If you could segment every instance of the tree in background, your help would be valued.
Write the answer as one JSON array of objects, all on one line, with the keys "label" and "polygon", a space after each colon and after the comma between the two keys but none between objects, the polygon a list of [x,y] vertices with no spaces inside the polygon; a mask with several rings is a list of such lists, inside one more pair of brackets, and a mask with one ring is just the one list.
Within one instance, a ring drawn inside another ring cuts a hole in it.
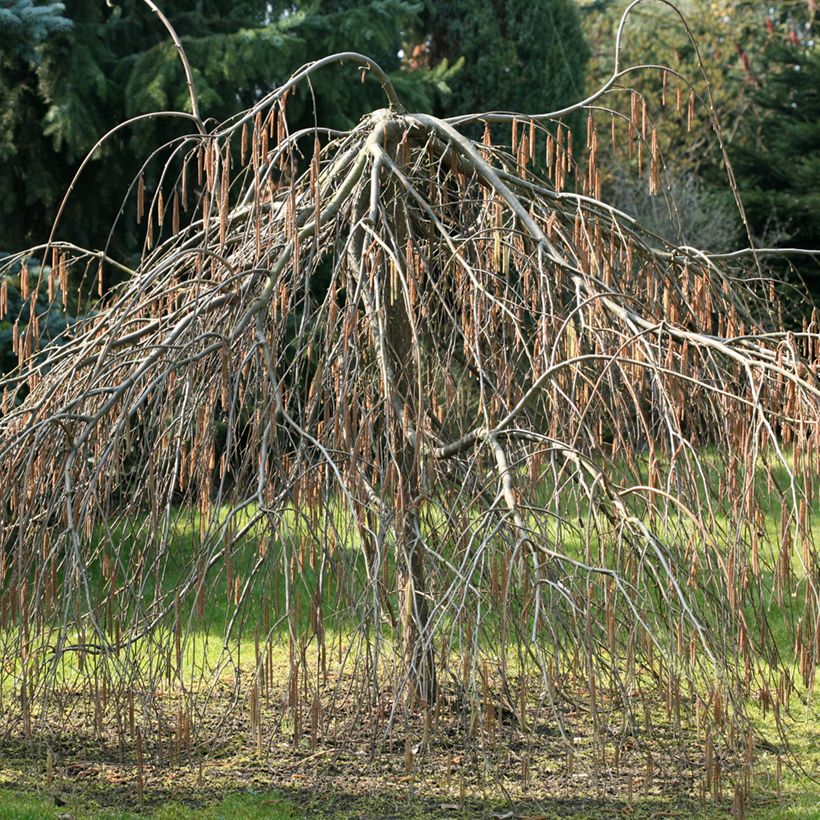
[{"label": "tree in background", "polygon": [[[742,123],[754,113],[755,95],[771,69],[765,54],[774,37],[801,37],[809,24],[803,0],[783,0],[772,6],[746,3],[741,0],[688,0],[674,8],[662,2],[644,2],[635,7],[624,30],[621,54],[623,64],[646,64],[665,65],[680,72],[691,85],[696,102],[687,129],[680,129],[677,121],[664,126],[664,141],[678,165],[697,170],[705,165],[720,161],[717,142],[712,137],[711,111],[707,101],[711,94],[727,142],[731,143]],[[594,0],[581,3],[583,29],[592,52],[589,70],[590,83],[594,86],[612,71],[612,41],[623,11],[623,3],[612,0]],[[647,72],[624,79],[624,85],[634,85],[655,106],[661,97],[664,80],[660,72]],[[683,15],[688,31],[680,22]]]},{"label": "tree in background", "polygon": [[[718,251],[752,242],[759,248],[786,244],[816,249],[816,238],[811,238],[811,217],[800,223],[800,215],[815,197],[810,122],[817,110],[817,80],[809,65],[794,69],[794,60],[783,62],[784,45],[811,63],[814,5],[791,0],[765,5],[726,0],[711,3],[689,0],[677,9],[660,2],[645,2],[635,7],[623,32],[621,63],[666,64],[673,72],[647,72],[622,78],[625,93],[633,94],[656,134],[664,177],[659,192],[668,200],[659,207],[650,194],[647,174],[634,174],[642,155],[632,151],[615,156],[603,185],[608,199],[649,224],[670,241]],[[612,72],[612,40],[623,6],[606,0],[582,4],[584,30],[592,50],[589,75],[593,85]],[[816,292],[816,264],[803,254],[789,261],[749,260],[755,277],[763,264],[775,277],[793,282],[795,270]],[[807,303],[786,297],[785,306],[793,305],[795,317]],[[732,167],[737,186],[727,186],[727,165]],[[673,70],[687,79],[681,86]],[[794,106],[794,94],[805,99]]]},{"label": "tree in background", "polygon": [[[346,50],[363,51],[380,61],[409,108],[428,111],[449,92],[448,83],[459,82],[453,109],[511,106],[523,110],[542,110],[579,97],[585,50],[572,0],[478,5],[457,1],[426,10],[409,0],[296,2],[167,0],[162,8],[178,31],[192,65],[203,113],[214,123],[252,104],[310,58]],[[163,27],[142,0],[91,3],[77,0],[37,7],[29,0],[20,0],[0,10],[0,188],[0,251],[12,251],[46,242],[63,196],[83,158],[105,132],[129,118],[154,111],[190,111],[184,73]],[[139,259],[143,234],[137,230],[134,199],[124,196],[132,179],[141,176],[146,195],[152,195],[161,168],[151,151],[186,131],[178,119],[145,119],[119,131],[100,147],[71,190],[71,205],[62,216],[55,236],[86,247],[105,248],[123,260]],[[314,117],[330,128],[349,128],[378,103],[371,83],[362,87],[336,72],[318,73],[309,86],[296,88],[288,100],[288,119],[295,130],[313,124]],[[10,296],[0,322],[0,352],[11,362],[8,344],[20,299],[18,268],[8,281]],[[411,32],[422,32],[435,51],[422,61],[400,63],[399,50]],[[72,286],[66,296],[71,312],[81,311],[76,286],[82,273],[69,272]],[[121,275],[107,267],[100,273],[100,293]],[[454,72],[463,53],[463,72]]]},{"label": "tree in background", "polygon": [[[108,4],[68,0],[65,17],[58,16],[59,6],[52,3],[49,16],[22,2],[0,18],[0,27],[8,18],[21,33],[0,42],[0,186],[0,249],[9,251],[46,241],[61,198],[80,162],[102,134],[127,118],[152,111],[188,109],[186,84],[175,50],[163,27],[141,0],[125,0]],[[431,70],[400,73],[398,53],[403,31],[413,24],[418,7],[407,0],[375,0],[357,4],[215,0],[204,4],[193,0],[169,0],[162,7],[177,29],[193,64],[203,112],[215,122],[250,104],[313,56],[344,50],[365,50],[381,57],[409,103],[428,109],[436,93],[445,90],[446,72]],[[62,221],[59,234],[87,246],[105,246],[113,217],[121,210],[124,187],[154,147],[182,133],[177,121],[157,120],[136,124],[109,140],[80,178],[71,196],[76,204]],[[319,116],[329,127],[350,127],[375,99],[367,87],[362,94],[349,80],[323,74],[311,89],[320,103]],[[312,121],[312,92],[301,89],[291,100],[291,120],[297,127]],[[131,218],[115,234],[115,249],[139,255]],[[29,44],[45,40],[34,52]]]},{"label": "tree in background", "polygon": [[[551,109],[581,95],[586,51],[576,9],[572,0],[540,0],[532,4],[515,0],[477,5],[459,0],[426,7],[406,0],[298,2],[168,0],[162,8],[177,29],[193,66],[204,114],[218,121],[253,102],[310,58],[346,50],[363,51],[381,61],[409,108],[429,111],[454,82],[453,111],[503,107],[529,111]],[[82,158],[108,129],[134,115],[163,110],[187,110],[186,84],[174,48],[161,25],[141,0],[124,0],[107,4],[68,0],[63,17],[61,3],[36,8],[27,0],[15,3],[0,19],[8,33],[0,43],[0,148],[0,250],[14,250],[46,239],[60,200]],[[62,223],[62,234],[88,247],[105,245],[112,216],[120,212],[122,187],[138,171],[135,158],[148,156],[153,147],[181,133],[178,124],[165,119],[135,124],[108,142],[79,180],[71,196],[83,206],[71,209]],[[330,127],[350,128],[375,100],[371,90],[331,75],[321,75],[310,90],[298,90],[291,99],[289,117],[295,127],[312,123],[313,101],[318,101],[317,117]],[[409,36],[422,36],[427,44],[426,58],[400,71],[399,51]],[[132,220],[128,219],[114,235],[115,249],[138,254]],[[463,57],[463,69],[454,75],[450,67]],[[103,161],[114,154],[120,159],[114,165]]]},{"label": "tree in background", "polygon": [[31,59],[36,59],[34,47],[56,31],[64,30],[70,26],[70,21],[63,16],[64,6],[62,2],[49,3],[45,5],[36,5],[30,0],[6,0],[0,7],[0,37],[2,37],[3,51],[8,55],[26,56]]},{"label": "tree in background", "polygon": [[[190,111],[184,73],[164,27],[142,0],[107,3],[72,0],[40,6],[21,0],[0,12],[0,253],[47,242],[63,196],[81,162],[102,135],[123,121],[151,111]],[[448,64],[402,71],[398,54],[403,31],[414,24],[419,7],[408,0],[372,0],[366,3],[326,2],[322,4],[223,0],[167,0],[162,8],[176,26],[192,64],[203,113],[212,124],[251,104],[313,56],[347,50],[363,50],[381,59],[409,105],[429,110],[438,94],[447,93]],[[60,220],[55,236],[86,247],[105,249],[127,262],[139,259],[143,233],[137,231],[134,199],[124,196],[136,175],[150,198],[163,165],[151,151],[186,131],[179,118],[158,118],[136,122],[108,139],[73,184],[70,206]],[[289,99],[288,117],[296,130],[313,123],[316,115],[330,128],[350,128],[377,100],[378,90],[327,71],[318,75],[310,87],[296,89]],[[87,311],[89,303],[79,295],[97,297],[122,276],[121,270],[107,266],[91,277],[83,270],[70,270],[65,290],[53,304],[40,306],[43,341],[56,338],[69,323],[64,307],[73,315]],[[25,328],[30,313],[20,283],[22,267],[17,264],[6,276],[7,297],[0,312],[0,372],[17,363],[10,347],[15,325]],[[28,264],[31,271],[40,270],[36,256]]]},{"label": "tree in background", "polygon": [[36,47],[51,36],[68,30],[72,23],[63,15],[64,3],[52,3],[46,6],[36,6],[29,0],[17,0],[0,5],[0,189],[4,193],[0,199],[0,249],[7,247],[11,238],[19,240],[14,245],[31,238],[21,227],[29,220],[38,220],[29,207],[34,204],[33,190],[42,185],[53,169],[53,153],[44,143],[40,135],[46,106],[37,88],[36,73],[42,69],[41,52]]},{"label": "tree in background", "polygon": [[581,97],[584,87],[584,70],[588,54],[576,4],[571,0],[494,0],[477,4],[471,0],[445,0],[427,4],[425,23],[428,35],[427,46],[431,61],[464,59],[463,67],[451,82],[452,94],[447,100],[447,108],[454,111],[516,110],[535,113],[559,108]]},{"label": "tree in background", "polygon": [[[815,47],[775,41],[768,53],[770,70],[755,99],[758,115],[747,125],[741,142],[733,152],[734,162],[748,216],[754,231],[761,235],[773,220],[780,224],[789,244],[805,249],[820,249],[820,108],[820,52]],[[805,265],[804,273],[815,294],[820,293],[820,279],[816,265]]]}]

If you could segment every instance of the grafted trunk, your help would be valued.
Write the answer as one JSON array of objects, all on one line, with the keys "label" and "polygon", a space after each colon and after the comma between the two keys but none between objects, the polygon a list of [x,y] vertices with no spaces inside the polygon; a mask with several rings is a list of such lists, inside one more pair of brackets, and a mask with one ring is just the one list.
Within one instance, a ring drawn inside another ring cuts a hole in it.
[{"label": "grafted trunk", "polygon": [[391,442],[397,469],[397,477],[394,495],[397,579],[400,601],[402,638],[406,668],[411,683],[420,698],[432,702],[435,694],[434,654],[429,633],[429,610],[425,569],[425,550],[420,534],[418,507],[421,494],[420,465],[417,439],[411,440],[410,428],[416,427],[421,414],[414,388],[417,384],[417,368],[414,356],[413,332],[403,294],[390,287],[386,315],[386,344],[389,364],[394,377],[392,409]]},{"label": "grafted trunk", "polygon": [[[384,285],[385,301],[385,339],[387,372],[392,374],[390,409],[391,413],[390,442],[397,473],[394,497],[397,582],[399,594],[403,648],[406,671],[411,688],[410,698],[414,696],[431,703],[435,696],[435,673],[433,648],[429,628],[429,607],[425,563],[425,549],[419,525],[419,505],[422,492],[420,449],[423,408],[419,391],[418,356],[423,355],[423,349],[414,337],[414,328],[408,310],[408,296],[401,284],[409,281],[405,271],[393,271],[394,262],[386,260]],[[392,176],[384,190],[387,216],[396,233],[396,246],[406,250],[408,218],[401,191]],[[385,150],[401,165],[401,152],[395,130],[390,129]],[[397,261],[406,267],[408,262],[401,254]]]},{"label": "grafted trunk", "polygon": [[[430,631],[429,593],[425,567],[425,550],[419,525],[419,505],[422,491],[419,430],[423,409],[420,404],[418,358],[423,352],[414,334],[414,324],[408,312],[407,296],[402,285],[407,279],[404,271],[395,271],[396,262],[385,255],[374,281],[360,281],[382,378],[382,423],[387,434],[388,460],[393,468],[381,475],[382,487],[374,490],[384,492],[395,540],[396,585],[399,601],[399,621],[409,700],[420,699],[431,703],[435,699],[436,681],[433,646]],[[381,186],[383,175],[386,179],[381,193],[382,213],[395,232],[397,250],[407,248],[407,214],[401,190],[392,177],[375,165],[374,185]],[[351,269],[355,275],[368,277],[361,264],[365,252],[367,233],[359,221],[369,212],[370,202],[367,191],[362,191],[355,209],[354,229],[349,255]],[[401,163],[399,143],[402,133],[393,119],[385,123],[382,133],[382,146],[397,164]],[[407,263],[400,252],[395,259],[400,266]]]}]

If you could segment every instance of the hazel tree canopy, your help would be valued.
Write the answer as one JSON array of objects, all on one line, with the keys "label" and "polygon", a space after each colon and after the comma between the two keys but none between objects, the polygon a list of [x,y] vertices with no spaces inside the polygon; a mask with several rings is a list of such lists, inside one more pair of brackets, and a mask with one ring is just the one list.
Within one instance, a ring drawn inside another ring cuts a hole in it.
[{"label": "hazel tree canopy", "polygon": [[[773,711],[785,739],[791,700],[812,691],[818,654],[818,561],[809,513],[816,496],[820,426],[820,336],[815,322],[799,334],[783,330],[768,285],[749,275],[748,260],[762,273],[765,252],[716,256],[665,243],[599,198],[606,141],[638,154],[650,189],[659,190],[663,157],[641,99],[617,94],[631,70],[617,60],[612,78],[588,99],[561,111],[534,114],[493,112],[444,118],[408,110],[375,60],[348,51],[307,64],[281,86],[217,126],[192,113],[174,115],[183,134],[150,156],[159,180],[150,192],[139,177],[129,191],[145,234],[144,254],[133,270],[104,251],[58,240],[48,244],[49,272],[21,279],[27,296],[64,291],[71,268],[92,281],[114,266],[127,278],[61,347],[38,352],[36,321],[14,337],[20,368],[2,382],[0,518],[3,684],[13,687],[23,732],[60,725],[72,703],[59,694],[83,684],[105,687],[98,711],[125,726],[138,698],[148,730],[162,732],[164,686],[179,692],[177,723],[195,733],[208,709],[234,710],[249,697],[256,729],[263,688],[282,685],[293,729],[366,725],[375,737],[388,736],[419,714],[449,714],[455,734],[490,727],[493,691],[520,732],[559,731],[570,749],[579,721],[602,743],[613,733],[638,739],[653,731],[652,709],[665,709],[676,743],[705,730],[711,754],[742,756],[753,746],[753,710]],[[290,96],[329,69],[381,87],[385,101],[349,129],[289,126]],[[288,646],[286,681],[273,676],[271,651]],[[587,132],[570,136],[561,118],[582,110]],[[783,601],[798,601],[796,618],[775,623],[773,613]],[[192,110],[199,111],[194,73],[182,49]],[[510,146],[493,145],[489,126],[509,128]],[[228,604],[216,635],[210,617],[219,600]]]}]

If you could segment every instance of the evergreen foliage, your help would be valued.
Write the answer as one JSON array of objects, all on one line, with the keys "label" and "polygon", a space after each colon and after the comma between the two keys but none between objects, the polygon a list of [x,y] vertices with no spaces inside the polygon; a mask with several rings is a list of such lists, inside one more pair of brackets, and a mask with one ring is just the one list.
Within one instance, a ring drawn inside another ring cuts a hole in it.
[{"label": "evergreen foliage", "polygon": [[9,54],[14,54],[32,59],[37,59],[33,47],[44,40],[51,34],[69,28],[70,22],[63,16],[64,4],[60,1],[37,6],[32,0],[1,0],[0,5],[0,35],[3,51]]},{"label": "evergreen foliage", "polygon": [[[13,352],[14,324],[17,321],[17,332],[26,332],[32,318],[32,304],[30,296],[24,299],[25,285],[21,291],[22,264],[14,264],[10,276],[6,277],[4,298],[0,299],[4,309],[0,311],[0,372],[9,372],[19,363],[19,356]],[[37,293],[34,305],[34,310],[40,335],[35,349],[40,350],[53,343],[59,345],[64,344],[68,339],[67,330],[78,320],[64,312],[61,293],[55,293],[55,298],[50,299],[46,290]],[[36,282],[42,274],[43,280],[48,274],[48,267],[43,270],[35,258],[26,263],[29,283]],[[4,260],[0,254],[0,265]]]},{"label": "evergreen foliage", "polygon": [[[567,47],[581,32],[570,0],[537,4],[531,9],[520,3],[475,8],[454,2],[433,13],[410,0],[295,2],[166,0],[161,6],[178,32],[192,66],[202,113],[214,123],[253,103],[307,61],[329,53],[352,50],[370,54],[386,68],[403,101],[414,110],[431,110],[458,76],[462,49],[467,57],[457,108],[486,105],[538,109],[578,96],[584,47]],[[79,0],[35,6],[32,0],[17,0],[0,8],[0,240],[0,251],[12,251],[47,241],[61,200],[82,160],[104,133],[126,119],[153,111],[191,109],[183,69],[165,30],[143,0],[87,3]],[[123,195],[154,147],[190,131],[190,123],[166,119],[136,122],[108,139],[75,183],[55,236],[89,248],[105,248],[122,260],[137,259],[141,250],[132,198]],[[294,129],[311,125],[315,118],[333,128],[349,128],[380,102],[378,83],[358,84],[352,71],[331,70],[314,75],[309,88],[300,89],[288,99],[288,119]],[[433,25],[435,42],[458,32],[441,54],[419,66],[400,65],[399,48],[413,32],[429,32]],[[159,157],[144,166],[145,189],[150,196],[164,159]],[[11,299],[4,321],[15,321],[15,300]],[[70,310],[80,310],[73,287],[68,297]],[[103,285],[108,288],[114,275],[106,269]]]},{"label": "evergreen foliage", "polygon": [[554,110],[582,97],[584,89],[583,74],[588,55],[576,4],[571,0],[495,0],[478,4],[468,0],[446,0],[429,4],[427,12],[431,31],[430,47],[432,60],[464,58],[463,68],[452,81],[452,94],[447,100],[447,108],[456,112],[499,110],[538,112]]},{"label": "evergreen foliage", "polygon": [[[61,198],[81,160],[102,134],[125,119],[154,110],[190,110],[186,83],[175,49],[162,25],[141,0],[124,0],[110,4],[68,0],[66,14],[72,26],[51,24],[51,35],[35,55],[21,52],[15,40],[0,42],[0,191],[0,249],[8,251],[46,241]],[[420,7],[406,0],[375,0],[357,4],[297,2],[167,0],[161,5],[180,35],[193,68],[203,115],[218,121],[253,102],[306,61],[339,50],[359,50],[381,57],[389,70],[400,74],[399,50],[403,31],[412,24]],[[122,207],[122,193],[139,168],[136,157],[147,157],[155,146],[187,131],[190,125],[166,120],[139,123],[110,139],[80,179],[72,195],[73,206],[61,223],[58,235],[92,248],[106,245],[112,220]],[[328,126],[349,127],[377,100],[378,85],[368,82],[363,94],[349,72],[330,72],[316,76],[313,92],[320,103],[319,116]],[[407,103],[429,109],[436,94],[446,91],[447,70],[402,71],[397,83]],[[295,127],[313,122],[311,91],[306,90],[290,100],[289,118]],[[130,217],[118,226],[113,247],[122,257],[140,252]],[[103,161],[115,153],[117,162]]]},{"label": "evergreen foliage", "polygon": [[[772,219],[777,220],[788,236],[791,245],[809,249],[820,249],[820,191],[817,184],[820,179],[820,52],[815,48],[797,48],[778,43],[772,47],[769,55],[773,69],[757,98],[760,114],[754,135],[734,151],[735,166],[748,215],[755,232],[762,233]],[[820,285],[820,279],[815,277],[815,291]]]}]

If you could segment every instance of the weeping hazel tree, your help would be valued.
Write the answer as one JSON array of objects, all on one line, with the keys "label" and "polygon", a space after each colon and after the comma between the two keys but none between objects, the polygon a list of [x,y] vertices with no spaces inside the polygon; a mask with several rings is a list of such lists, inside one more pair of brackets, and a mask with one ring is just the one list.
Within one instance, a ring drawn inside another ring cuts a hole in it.
[{"label": "weeping hazel tree", "polygon": [[[188,132],[149,157],[130,191],[145,229],[144,254],[134,270],[105,253],[58,241],[34,251],[49,262],[35,282],[17,256],[24,299],[65,294],[71,270],[92,281],[110,266],[128,276],[60,345],[39,346],[37,318],[14,331],[19,368],[2,382],[0,518],[0,683],[6,736],[50,737],[70,729],[78,709],[98,734],[160,743],[170,722],[179,754],[225,738],[237,724],[264,750],[276,732],[315,747],[365,735],[375,750],[404,735],[409,759],[441,736],[456,744],[524,736],[531,756],[551,737],[570,761],[579,736],[591,740],[590,765],[618,770],[619,754],[661,755],[684,746],[713,785],[730,759],[747,778],[755,739],[771,719],[784,739],[797,702],[811,706],[820,631],[817,551],[811,529],[818,470],[820,336],[816,321],[788,332],[756,251],[720,256],[668,244],[599,198],[605,150],[629,151],[653,193],[664,188],[662,159],[646,99],[623,91],[634,69],[619,65],[603,88],[575,107],[542,115],[492,112],[441,119],[404,110],[387,76],[366,56],[346,52],[309,64],[252,108],[213,128],[203,122],[182,48],[193,112],[176,114]],[[348,132],[288,128],[287,101],[320,70],[346,71],[383,87],[386,103]],[[668,73],[664,83],[667,108],[684,123],[696,102],[684,80]],[[588,114],[586,134],[570,134],[562,119],[583,110]]]}]

